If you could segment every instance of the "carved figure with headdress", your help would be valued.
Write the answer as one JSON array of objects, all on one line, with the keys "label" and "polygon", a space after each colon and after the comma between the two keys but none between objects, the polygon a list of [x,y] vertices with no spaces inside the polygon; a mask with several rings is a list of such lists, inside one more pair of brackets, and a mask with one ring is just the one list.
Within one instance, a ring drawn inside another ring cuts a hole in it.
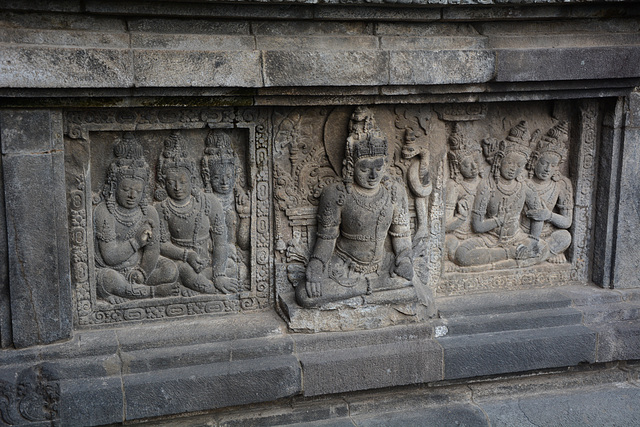
[{"label": "carved figure with headdress", "polygon": [[[340,301],[378,291],[410,286],[414,275],[411,254],[411,240],[406,189],[402,185],[388,177],[386,172],[388,149],[388,142],[378,127],[369,108],[357,107],[351,117],[342,170],[342,182],[325,187],[321,195],[317,213],[317,238],[306,271],[306,284],[296,288],[296,301],[304,307],[317,307],[327,302]],[[385,249],[385,240],[390,237],[393,254],[389,254]]]},{"label": "carved figure with headdress", "polygon": [[457,124],[454,124],[452,132],[448,139],[449,145],[448,155],[450,178],[446,183],[445,212],[446,229],[445,246],[449,259],[453,260],[457,248],[460,242],[472,237],[473,233],[471,227],[471,212],[473,208],[477,187],[484,174],[484,161],[481,155],[481,149],[479,144],[466,138],[459,129]]},{"label": "carved figure with headdress", "polygon": [[[461,242],[454,254],[454,262],[461,266],[491,265],[495,268],[509,268],[530,266],[546,260],[550,254],[547,244],[538,237],[542,222],[536,218],[543,207],[537,194],[528,184],[526,177],[523,173],[531,155],[530,143],[537,140],[538,132],[531,138],[525,121],[521,122],[511,129],[508,136],[500,142],[485,140],[485,153],[491,165],[491,174],[482,180],[478,186],[471,216],[472,231],[480,236]],[[532,220],[530,234],[524,233],[520,226],[520,217],[526,204],[527,214]]]},{"label": "carved figure with headdress", "polygon": [[97,296],[111,303],[121,303],[131,299],[136,299],[171,296],[178,292],[177,284],[178,274],[175,264],[160,254],[159,229],[159,219],[156,210],[148,204],[148,192],[150,176],[150,169],[144,158],[142,147],[132,133],[128,132],[115,141],[114,154],[116,158],[109,166],[100,204],[94,209],[94,226],[96,245],[95,251]]},{"label": "carved figure with headdress", "polygon": [[229,258],[227,264],[227,276],[232,277],[244,282],[248,276],[248,253],[250,242],[250,201],[248,196],[237,181],[239,163],[238,158],[232,147],[230,135],[225,131],[218,128],[210,131],[206,138],[204,154],[201,164],[201,171],[206,193],[217,199],[222,206],[225,217],[228,241]]},{"label": "carved figure with headdress", "polygon": [[158,189],[155,197],[162,200],[157,203],[157,208],[160,215],[160,230],[161,254],[175,261],[178,268],[184,295],[190,296],[198,294],[233,293],[237,291],[237,281],[226,276],[226,265],[228,253],[227,233],[221,204],[214,198],[206,197],[198,185],[198,176],[196,164],[185,151],[180,133],[176,131],[165,139],[163,151],[159,158],[157,173]]},{"label": "carved figure with headdress", "polygon": [[[568,150],[566,145],[569,135],[568,122],[562,121],[551,128],[538,142],[527,165],[530,177],[530,185],[537,193],[543,205],[540,214],[534,217],[544,222],[540,234],[540,238],[544,239],[548,244],[551,255],[548,261],[554,263],[562,263],[566,261],[564,253],[571,243],[571,235],[568,229],[572,225],[573,213],[573,187],[569,179],[561,174],[559,167],[566,159]],[[522,225],[525,231],[529,232],[531,225],[531,219],[526,215],[522,216]]]}]

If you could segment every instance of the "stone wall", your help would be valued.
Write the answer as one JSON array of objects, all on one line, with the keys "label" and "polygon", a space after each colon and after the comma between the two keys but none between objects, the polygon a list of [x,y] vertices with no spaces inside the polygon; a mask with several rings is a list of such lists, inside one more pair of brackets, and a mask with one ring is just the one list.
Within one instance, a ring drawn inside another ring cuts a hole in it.
[{"label": "stone wall", "polygon": [[70,1],[60,2],[8,2],[0,11],[0,138],[2,153],[0,165],[0,242],[6,255],[0,271],[0,391],[7,404],[0,409],[0,417],[8,425],[76,424],[97,425],[276,400],[295,395],[311,396],[639,358],[640,284],[637,273],[640,217],[638,175],[640,104],[640,7],[631,2],[430,2],[172,2]]}]

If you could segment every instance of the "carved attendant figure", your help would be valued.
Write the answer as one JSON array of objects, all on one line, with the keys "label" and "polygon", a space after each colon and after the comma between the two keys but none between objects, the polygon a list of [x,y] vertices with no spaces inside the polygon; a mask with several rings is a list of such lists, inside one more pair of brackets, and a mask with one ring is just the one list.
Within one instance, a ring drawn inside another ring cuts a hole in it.
[{"label": "carved attendant figure", "polygon": [[483,174],[480,146],[468,141],[460,134],[455,124],[449,139],[450,150],[448,154],[450,174],[451,178],[447,181],[446,190],[446,229],[445,246],[449,259],[454,260],[456,250],[460,242],[472,237],[471,222],[471,213],[474,203],[477,187]]},{"label": "carved attendant figure", "polygon": [[222,293],[233,293],[237,291],[237,280],[225,276],[228,251],[226,230],[222,207],[216,199],[206,197],[196,186],[196,169],[195,162],[189,158],[184,150],[178,133],[174,132],[165,140],[163,152],[158,161],[158,181],[168,196],[157,205],[161,217],[160,228],[161,253],[175,261],[178,267],[182,285],[187,288],[184,292],[186,295]]},{"label": "carved attendant figure", "polygon": [[[568,124],[563,121],[552,127],[544,137],[539,141],[528,166],[531,175],[530,184],[537,193],[543,204],[542,212],[534,218],[544,221],[540,237],[548,243],[551,256],[548,261],[554,263],[562,263],[566,261],[564,251],[571,245],[571,235],[568,230],[572,223],[573,207],[573,188],[569,179],[561,175],[559,171],[559,165],[566,159],[567,151],[565,144],[568,139]],[[531,225],[530,219],[524,216],[522,220],[522,225],[525,231],[529,232]]]},{"label": "carved attendant figure", "polygon": [[250,240],[250,199],[237,182],[236,178],[237,158],[232,148],[230,136],[224,131],[217,129],[210,132],[206,139],[205,155],[202,160],[202,176],[207,194],[211,195],[216,198],[221,205],[225,214],[225,219],[228,241],[229,256],[227,264],[226,275],[244,281],[247,277],[247,266],[248,257],[245,251],[249,250]]},{"label": "carved attendant figure", "polygon": [[160,255],[159,232],[159,220],[156,210],[147,202],[147,191],[150,174],[149,167],[144,159],[142,148],[131,133],[125,133],[122,140],[117,140],[114,150],[116,158],[109,167],[103,194],[104,200],[95,208],[94,215],[96,246],[95,256],[97,289],[98,296],[113,304],[124,302],[129,299],[161,297],[173,295],[178,292],[177,284],[178,274],[174,263]]},{"label": "carved attendant figure", "polygon": [[[337,301],[379,290],[406,286],[410,285],[414,274],[412,263],[410,231],[406,192],[403,186],[386,177],[387,142],[376,125],[371,112],[367,109],[358,107],[352,116],[343,167],[343,182],[325,188],[322,193],[317,216],[317,239],[306,270],[306,286],[297,286],[296,297],[299,304],[306,307],[314,307],[330,301]],[[384,244],[389,235],[395,256],[389,271],[383,271]]]},{"label": "carved attendant figure", "polygon": [[[542,223],[539,217],[543,212],[542,205],[536,192],[528,184],[522,175],[530,154],[528,129],[524,120],[512,129],[508,137],[497,145],[497,151],[492,157],[492,174],[478,185],[471,221],[474,232],[481,233],[479,237],[473,238],[461,243],[455,253],[454,261],[461,266],[483,265],[492,264],[497,268],[507,268],[528,266],[547,260],[549,252],[546,243],[538,238]],[[524,234],[520,226],[520,216],[526,203],[528,209],[527,214],[532,220],[531,235]]]}]

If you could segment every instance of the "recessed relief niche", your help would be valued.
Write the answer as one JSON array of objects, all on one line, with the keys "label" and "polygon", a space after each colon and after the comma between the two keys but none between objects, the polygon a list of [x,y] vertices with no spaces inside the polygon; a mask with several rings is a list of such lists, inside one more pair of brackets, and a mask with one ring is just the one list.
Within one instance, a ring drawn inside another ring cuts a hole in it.
[{"label": "recessed relief niche", "polygon": [[[68,113],[67,118],[67,180],[71,187],[69,195],[73,274],[79,324],[95,324],[199,314],[232,313],[258,308],[268,303],[269,273],[254,274],[267,264],[264,254],[259,264],[257,244],[268,247],[268,237],[254,238],[257,222],[268,222],[268,188],[259,180],[268,175],[265,138],[255,128],[263,129],[256,112],[182,111],[170,112],[130,110],[118,113]],[[256,216],[261,203],[267,206],[261,209],[264,219]],[[260,201],[256,197],[256,186],[261,187]],[[262,153],[262,163],[256,161],[256,153]]]},{"label": "recessed relief niche", "polygon": [[313,108],[274,112],[274,170],[276,285],[278,304],[293,330],[310,331],[355,329],[421,321],[435,314],[435,297],[482,292],[551,286],[587,280],[593,190],[595,141],[599,121],[597,103],[589,102],[560,102]]}]

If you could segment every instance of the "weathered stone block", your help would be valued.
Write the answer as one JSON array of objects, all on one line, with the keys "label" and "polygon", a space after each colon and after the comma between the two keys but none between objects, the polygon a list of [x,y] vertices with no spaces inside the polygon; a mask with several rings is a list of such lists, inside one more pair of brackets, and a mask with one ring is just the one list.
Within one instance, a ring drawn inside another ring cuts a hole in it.
[{"label": "weathered stone block", "polygon": [[292,356],[280,356],[276,358],[267,358],[244,361],[194,366],[150,372],[141,374],[123,375],[126,405],[126,418],[131,419],[196,411],[272,400],[292,396],[301,392],[301,373],[297,359]]},{"label": "weathered stone block", "polygon": [[486,82],[493,78],[496,64],[494,53],[487,51],[465,50],[447,51],[390,51],[390,84],[418,85],[427,84],[462,84]]},{"label": "weathered stone block", "polygon": [[65,425],[99,425],[125,422],[125,416],[121,376],[101,377],[86,379],[72,379],[60,381],[60,402],[58,408],[60,422]]},{"label": "weathered stone block", "polygon": [[435,342],[426,340],[417,340],[379,345],[374,345],[299,354],[303,370],[305,396],[334,393],[434,381],[440,380],[442,373],[442,350]]},{"label": "weathered stone block", "polygon": [[640,226],[640,170],[638,166],[640,162],[640,128],[627,128],[624,135],[623,149],[621,154],[622,162],[620,174],[620,186],[616,243],[615,250],[615,263],[613,273],[613,288],[621,288],[640,287],[640,275],[638,275],[638,265],[640,265],[640,234],[638,230]]},{"label": "weathered stone block", "polygon": [[136,85],[144,87],[165,86],[211,86],[234,87],[257,87],[262,86],[262,77],[260,73],[260,56],[258,52],[235,51],[218,51],[214,52],[206,51],[148,51],[135,51],[133,55],[134,72]]},{"label": "weathered stone block", "polygon": [[268,51],[263,53],[265,82],[265,86],[323,86],[378,85],[389,83],[388,68],[388,54],[380,51],[338,51],[334,52],[320,51]]},{"label": "weathered stone block", "polygon": [[495,80],[501,82],[525,81],[570,80],[613,78],[631,78],[638,77],[640,73],[636,65],[640,60],[640,48],[633,46],[620,46],[616,47],[570,48],[546,49],[507,49],[497,50],[497,64]]},{"label": "weathered stone block", "polygon": [[453,379],[496,374],[574,365],[584,362],[594,362],[596,357],[596,334],[583,326],[570,326],[566,327],[548,328],[538,330],[528,330],[512,332],[482,334],[471,336],[447,337],[436,340],[442,345],[444,352],[444,379]]},{"label": "weathered stone block", "polygon": [[0,77],[0,83],[3,87],[28,88],[112,87],[130,87],[133,83],[133,75],[129,53],[124,50],[116,49],[110,49],[56,48],[6,45],[1,48],[0,60],[3,64],[3,71]]},{"label": "weathered stone block", "polygon": [[[64,181],[64,162],[62,152],[50,150],[61,147],[62,123],[59,114],[50,115],[40,111],[24,112],[2,115],[2,135],[4,187],[7,218],[9,275],[13,337],[14,344],[18,347],[49,343],[69,336],[71,329],[71,302],[69,272],[68,237]],[[8,124],[21,124],[19,128],[9,127]]]},{"label": "weathered stone block", "polygon": [[640,348],[640,328],[638,325],[638,318],[631,321],[624,321],[591,326],[598,332],[598,339],[597,362],[605,362],[617,360],[623,360],[636,359],[638,354],[638,348]]}]

